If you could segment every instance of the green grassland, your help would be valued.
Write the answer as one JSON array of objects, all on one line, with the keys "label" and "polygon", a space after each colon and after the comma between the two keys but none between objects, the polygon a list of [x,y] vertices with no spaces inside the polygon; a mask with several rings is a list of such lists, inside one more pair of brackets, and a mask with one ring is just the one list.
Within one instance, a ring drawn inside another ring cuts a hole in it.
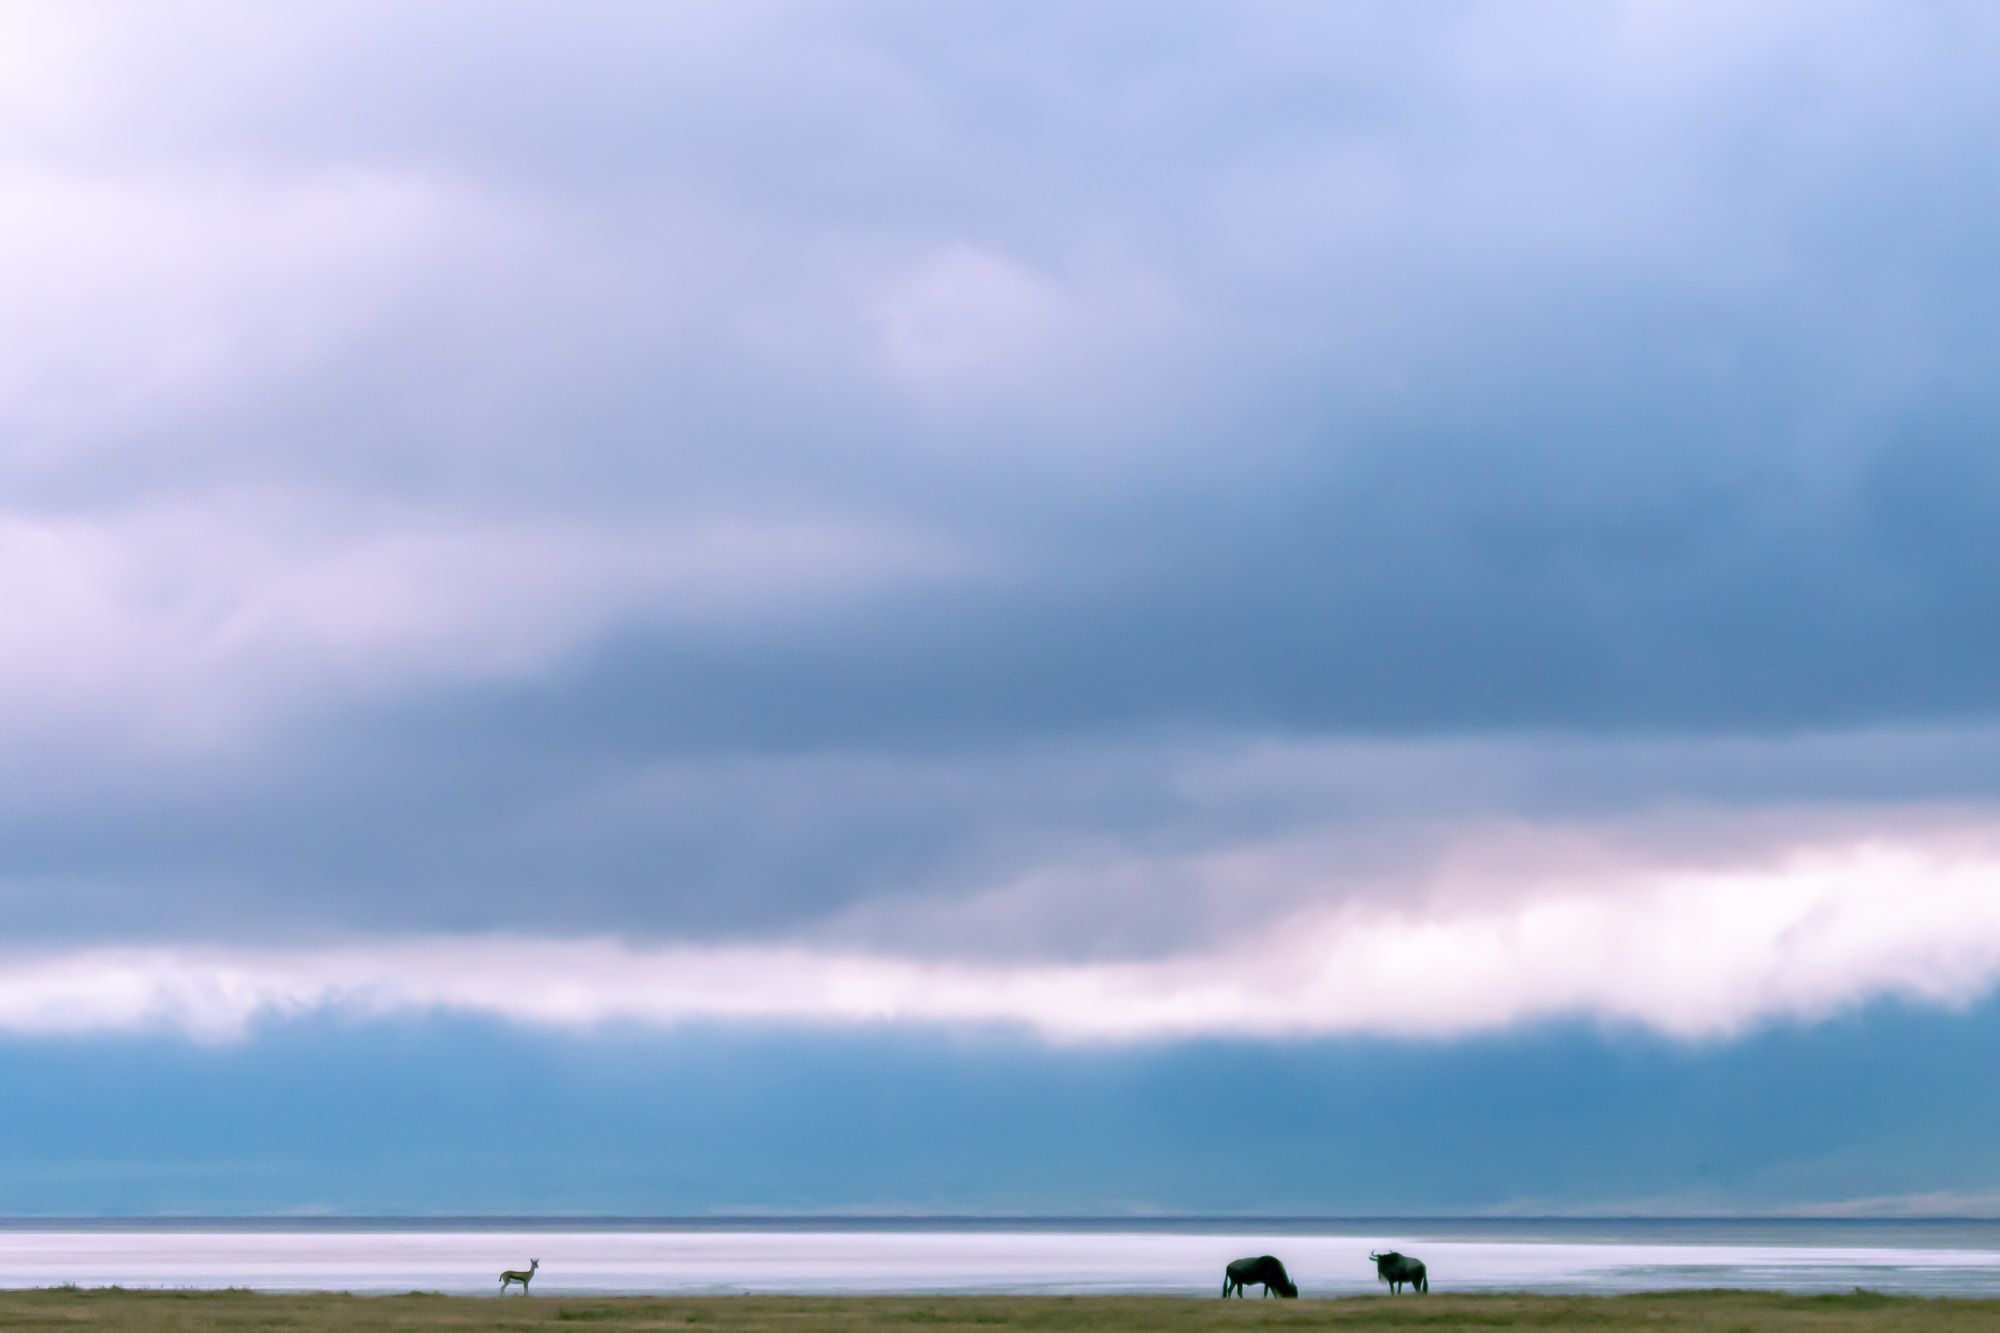
[{"label": "green grassland", "polygon": [[1064,1333],[1201,1333],[1211,1330],[1354,1328],[1672,1330],[1963,1330],[2000,1328],[2000,1300],[1936,1300],[1867,1294],[1805,1296],[1725,1291],[1578,1297],[1511,1295],[1442,1295],[1286,1301],[1091,1296],[818,1298],[810,1297],[468,1297],[419,1294],[365,1297],[334,1294],[267,1295],[243,1291],[141,1291],[61,1288],[0,1293],[0,1330],[325,1330],[394,1333],[463,1330],[693,1330],[698,1333]]}]

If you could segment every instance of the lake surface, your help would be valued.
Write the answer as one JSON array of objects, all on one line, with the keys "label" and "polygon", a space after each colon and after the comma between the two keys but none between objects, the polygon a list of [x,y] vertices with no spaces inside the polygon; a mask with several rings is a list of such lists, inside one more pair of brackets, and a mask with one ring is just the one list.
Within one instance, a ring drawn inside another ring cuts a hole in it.
[{"label": "lake surface", "polygon": [[1428,1263],[1434,1290],[1621,1291],[1720,1286],[1828,1292],[1863,1287],[1901,1293],[2000,1296],[2000,1221],[1271,1219],[1072,1220],[778,1219],[747,1221],[608,1219],[149,1220],[145,1222],[0,1220],[0,1285],[244,1286],[274,1290],[487,1292],[496,1289],[498,1270],[541,1258],[536,1293],[1148,1293],[1213,1296],[1228,1259],[1267,1252],[1281,1256],[1307,1296],[1377,1292],[1367,1251],[1395,1247]]}]

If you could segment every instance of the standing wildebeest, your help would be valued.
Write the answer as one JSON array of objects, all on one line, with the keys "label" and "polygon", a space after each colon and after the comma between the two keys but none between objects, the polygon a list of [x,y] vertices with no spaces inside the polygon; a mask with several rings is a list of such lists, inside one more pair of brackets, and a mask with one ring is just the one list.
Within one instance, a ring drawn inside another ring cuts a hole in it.
[{"label": "standing wildebeest", "polygon": [[1289,1278],[1282,1262],[1272,1255],[1258,1257],[1240,1259],[1227,1264],[1222,1292],[1224,1299],[1233,1293],[1241,1299],[1245,1284],[1261,1284],[1266,1298],[1274,1294],[1286,1298],[1297,1298],[1298,1288]]},{"label": "standing wildebeest", "polygon": [[1409,1284],[1416,1292],[1428,1292],[1427,1271],[1423,1262],[1395,1251],[1379,1254],[1371,1252],[1369,1258],[1375,1262],[1379,1279],[1388,1283],[1393,1293],[1399,1293],[1403,1284]]}]

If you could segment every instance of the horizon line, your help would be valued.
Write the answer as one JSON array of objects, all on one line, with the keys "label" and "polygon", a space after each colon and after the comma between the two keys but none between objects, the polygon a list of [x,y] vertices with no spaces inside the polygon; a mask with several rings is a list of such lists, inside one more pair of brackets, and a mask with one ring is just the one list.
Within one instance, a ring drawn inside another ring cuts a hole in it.
[{"label": "horizon line", "polygon": [[852,1224],[874,1226],[901,1223],[953,1224],[1064,1223],[1147,1225],[1191,1223],[1480,1223],[1919,1223],[2000,1224],[2000,1214],[1914,1214],[1797,1212],[1676,1213],[1177,1213],[775,1212],[663,1214],[565,1212],[551,1213],[245,1213],[0,1214],[0,1230],[57,1224],[130,1225],[267,1223],[309,1227],[398,1223],[661,1224],[709,1227],[765,1227],[776,1224]]}]

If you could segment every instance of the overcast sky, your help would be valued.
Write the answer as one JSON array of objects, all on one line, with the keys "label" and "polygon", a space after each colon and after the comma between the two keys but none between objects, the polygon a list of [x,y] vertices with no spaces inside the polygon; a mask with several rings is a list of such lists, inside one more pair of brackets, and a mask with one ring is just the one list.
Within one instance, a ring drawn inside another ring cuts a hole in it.
[{"label": "overcast sky", "polygon": [[[1998,13],[1977,4],[409,4],[123,6],[50,1],[0,8],[0,1079],[36,1089],[5,1152],[20,1211],[935,1209],[1985,1208],[2000,1192],[2000,1153],[1969,1132],[2000,979],[2000,276]],[[1315,1163],[1259,1189],[1218,1154],[1258,1133]],[[1398,1182],[1328,1155],[1340,1135],[1379,1156],[1437,1144],[1435,1173]],[[1655,1165],[1579,1175],[1532,1146],[1568,1134]],[[559,1144],[546,1177],[479,1183],[515,1135]],[[730,1125],[792,1172],[688,1166]],[[169,1112],[145,1133],[101,1106],[127,1084]],[[914,1139],[944,1146],[871,1176],[844,1165]],[[825,1108],[827,1148],[798,1148],[797,1106]],[[345,1157],[325,1131],[327,1077],[344,1086]],[[1852,1094],[1892,1053],[1903,1097]],[[689,1138],[634,1146],[653,1113]],[[454,1106],[446,1135],[412,1085]]]}]

